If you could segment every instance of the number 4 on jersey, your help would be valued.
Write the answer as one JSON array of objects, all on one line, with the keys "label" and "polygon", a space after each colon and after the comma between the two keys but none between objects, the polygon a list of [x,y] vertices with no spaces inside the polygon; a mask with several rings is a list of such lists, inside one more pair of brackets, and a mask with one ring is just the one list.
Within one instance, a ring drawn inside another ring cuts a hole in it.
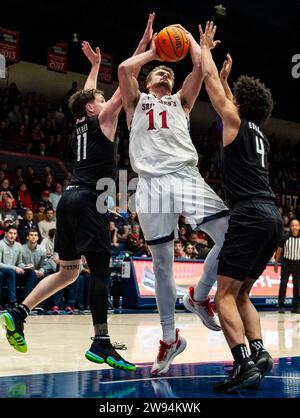
[{"label": "number 4 on jersey", "polygon": [[264,144],[262,138],[255,136],[256,142],[256,149],[257,153],[261,155],[261,161],[262,167],[266,168],[265,167],[265,153]]}]

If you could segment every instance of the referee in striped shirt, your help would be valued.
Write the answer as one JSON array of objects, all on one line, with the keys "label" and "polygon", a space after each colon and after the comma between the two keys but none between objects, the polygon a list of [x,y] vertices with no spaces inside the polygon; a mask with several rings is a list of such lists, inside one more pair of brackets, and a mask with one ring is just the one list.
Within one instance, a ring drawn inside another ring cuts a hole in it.
[{"label": "referee in striped shirt", "polygon": [[299,234],[300,226],[300,222],[296,219],[290,220],[290,232],[283,237],[276,251],[274,269],[277,274],[278,270],[278,261],[282,255],[281,268],[281,278],[278,301],[279,309],[279,313],[285,313],[284,304],[288,280],[290,275],[292,275],[293,281],[293,294],[292,313],[300,313],[300,232]]}]

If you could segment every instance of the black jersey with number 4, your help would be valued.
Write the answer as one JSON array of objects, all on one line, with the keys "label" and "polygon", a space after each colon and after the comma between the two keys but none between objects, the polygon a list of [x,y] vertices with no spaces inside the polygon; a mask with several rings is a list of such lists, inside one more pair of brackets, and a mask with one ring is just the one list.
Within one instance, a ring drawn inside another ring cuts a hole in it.
[{"label": "black jersey with number 4", "polygon": [[257,126],[252,122],[242,119],[239,131],[233,142],[226,146],[221,146],[221,171],[226,203],[229,207],[242,200],[255,198],[274,199],[274,194],[270,186],[267,162],[267,158],[269,150],[269,142]]},{"label": "black jersey with number 4", "polygon": [[99,121],[97,116],[90,117],[85,117],[78,119],[74,127],[74,128],[71,140],[71,144],[75,157],[75,162],[72,176],[70,184],[90,187],[95,189],[98,180],[102,178],[115,178],[116,165],[114,149],[114,143],[107,138],[103,133],[99,125]]}]

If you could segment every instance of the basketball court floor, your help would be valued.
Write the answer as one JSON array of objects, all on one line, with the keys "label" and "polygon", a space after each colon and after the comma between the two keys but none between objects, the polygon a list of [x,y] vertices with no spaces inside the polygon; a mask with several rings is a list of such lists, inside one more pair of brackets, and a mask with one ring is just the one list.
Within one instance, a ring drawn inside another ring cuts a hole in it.
[{"label": "basketball court floor", "polygon": [[264,380],[259,390],[243,389],[235,394],[215,394],[212,390],[213,384],[223,379],[226,374],[224,366],[231,363],[231,355],[222,333],[207,330],[194,314],[179,311],[176,315],[176,323],[187,340],[188,344],[184,352],[178,356],[167,374],[160,378],[150,378],[151,365],[156,355],[161,336],[158,313],[112,313],[109,318],[110,334],[114,342],[125,343],[128,349],[119,353],[129,360],[138,364],[136,372],[118,371],[107,366],[98,365],[85,360],[84,353],[89,347],[92,328],[90,315],[30,316],[25,327],[28,346],[28,353],[22,354],[12,349],[5,340],[4,329],[0,329],[0,398],[172,398],[210,398],[214,397],[257,398],[300,398],[300,314],[269,312],[261,312],[264,343],[274,358],[274,368]]}]

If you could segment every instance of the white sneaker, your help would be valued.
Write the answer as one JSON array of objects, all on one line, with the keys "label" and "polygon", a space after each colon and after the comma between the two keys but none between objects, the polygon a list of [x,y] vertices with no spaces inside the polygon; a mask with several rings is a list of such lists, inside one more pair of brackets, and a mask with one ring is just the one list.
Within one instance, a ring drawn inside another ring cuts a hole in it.
[{"label": "white sneaker", "polygon": [[170,344],[165,343],[163,340],[160,340],[160,344],[159,351],[158,355],[152,367],[151,372],[152,376],[159,376],[166,373],[168,371],[173,359],[185,349],[187,344],[185,339],[181,336],[179,336],[179,329],[176,329],[176,338],[174,342]]},{"label": "white sneaker", "polygon": [[221,329],[217,315],[214,311],[210,302],[210,299],[208,298],[203,302],[199,302],[194,300],[194,288],[190,286],[189,291],[183,298],[183,303],[186,309],[196,314],[201,320],[206,327],[212,330],[216,331],[220,331]]}]

